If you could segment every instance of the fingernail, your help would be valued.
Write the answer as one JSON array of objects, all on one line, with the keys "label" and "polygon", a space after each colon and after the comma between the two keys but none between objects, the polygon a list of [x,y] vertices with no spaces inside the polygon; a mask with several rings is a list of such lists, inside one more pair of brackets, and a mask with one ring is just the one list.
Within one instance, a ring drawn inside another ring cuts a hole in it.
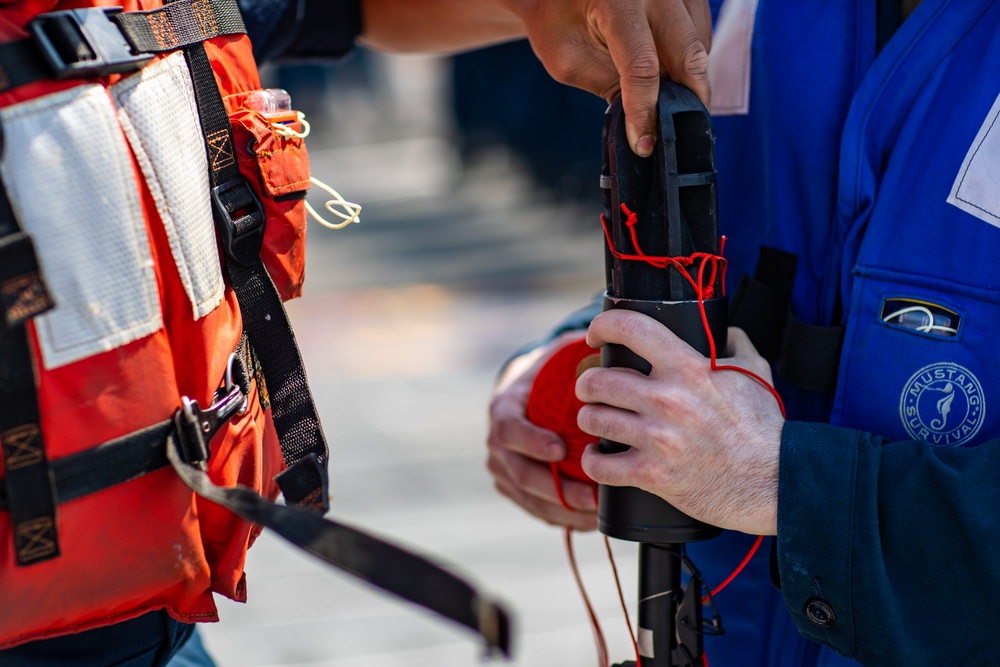
[{"label": "fingernail", "polygon": [[552,443],[547,446],[545,451],[548,459],[554,461],[562,460],[565,456],[565,449],[561,443]]},{"label": "fingernail", "polygon": [[652,154],[655,146],[655,138],[651,135],[643,135],[636,144],[636,154],[641,157],[647,157]]}]

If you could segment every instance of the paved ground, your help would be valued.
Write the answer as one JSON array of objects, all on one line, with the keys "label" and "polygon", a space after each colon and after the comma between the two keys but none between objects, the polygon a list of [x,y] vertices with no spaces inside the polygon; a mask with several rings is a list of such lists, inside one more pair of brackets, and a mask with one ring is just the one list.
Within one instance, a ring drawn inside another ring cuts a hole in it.
[{"label": "paved ground", "polygon": [[[506,602],[517,618],[515,666],[596,665],[591,633],[563,552],[561,531],[532,519],[495,493],[484,465],[487,403],[495,370],[507,355],[595,293],[602,286],[601,234],[596,210],[556,204],[539,197],[499,156],[463,178],[446,143],[427,137],[362,148],[313,151],[314,174],[333,183],[346,197],[369,203],[361,224],[335,233],[312,225],[308,261],[307,295],[289,306],[332,448],[333,516],[438,557]],[[482,652],[472,636],[318,565],[265,533],[248,557],[248,605],[221,602],[222,623],[203,627],[205,642],[221,666],[374,667],[477,664]],[[593,534],[578,537],[579,561],[605,627],[614,659],[628,659],[628,638],[601,541]],[[634,548],[616,543],[630,610],[634,608]]]}]

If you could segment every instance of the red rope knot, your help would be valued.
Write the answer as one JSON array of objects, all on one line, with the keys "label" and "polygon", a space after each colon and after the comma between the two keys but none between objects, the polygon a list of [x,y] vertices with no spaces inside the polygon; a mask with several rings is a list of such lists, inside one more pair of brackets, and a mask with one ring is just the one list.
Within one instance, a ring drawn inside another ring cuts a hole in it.
[{"label": "red rope knot", "polygon": [[[699,300],[715,298],[716,294],[715,286],[720,270],[724,281],[726,261],[721,254],[721,249],[724,245],[724,238],[720,240],[720,255],[713,255],[709,253],[695,253],[688,257],[681,256],[673,257],[647,255],[641,248],[635,228],[638,222],[638,215],[629,209],[627,204],[623,203],[619,206],[626,217],[625,223],[629,231],[632,243],[635,250],[634,254],[623,253],[615,248],[607,224],[606,217],[602,213],[601,220],[609,250],[613,256],[624,261],[642,261],[656,268],[665,269],[672,266],[688,281]],[[697,282],[690,274],[687,269],[699,262]],[[704,271],[706,266],[711,267],[706,285]]]}]

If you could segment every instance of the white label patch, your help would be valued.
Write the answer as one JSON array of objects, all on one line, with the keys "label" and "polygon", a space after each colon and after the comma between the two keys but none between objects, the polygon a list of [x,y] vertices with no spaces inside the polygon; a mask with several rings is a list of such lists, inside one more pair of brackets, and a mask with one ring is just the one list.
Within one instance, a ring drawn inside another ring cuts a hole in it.
[{"label": "white label patch", "polygon": [[1000,227],[1000,123],[997,118],[1000,114],[1000,96],[998,96],[967,154],[949,195],[947,202],[996,227]]},{"label": "white label patch", "polygon": [[0,110],[6,143],[0,168],[17,218],[34,239],[44,275],[57,307],[35,320],[45,368],[55,368],[126,344],[158,331],[162,325],[160,302],[147,233],[130,155],[111,99],[101,85],[85,85]]},{"label": "white label patch", "polygon": [[637,635],[637,646],[639,654],[643,657],[653,659],[657,656],[654,655],[654,631],[639,627]]},{"label": "white label patch", "polygon": [[721,8],[713,37],[708,69],[712,93],[710,114],[717,116],[746,115],[749,110],[751,71],[751,51],[758,0],[726,0]]},{"label": "white label patch", "polygon": [[940,362],[926,366],[913,374],[904,387],[901,395],[899,408],[901,420],[907,432],[912,438],[925,441],[935,446],[957,446],[967,443],[978,433],[984,421],[985,413],[985,401],[982,386],[973,373],[960,365],[948,362]]},{"label": "white label patch", "polygon": [[126,78],[110,89],[119,107],[121,123],[148,184],[167,235],[172,253],[182,282],[193,307],[194,318],[199,319],[219,305],[223,299],[224,287],[209,196],[208,170],[198,168],[207,164],[205,141],[201,131],[189,71],[183,54],[178,52],[145,68],[140,74]]}]

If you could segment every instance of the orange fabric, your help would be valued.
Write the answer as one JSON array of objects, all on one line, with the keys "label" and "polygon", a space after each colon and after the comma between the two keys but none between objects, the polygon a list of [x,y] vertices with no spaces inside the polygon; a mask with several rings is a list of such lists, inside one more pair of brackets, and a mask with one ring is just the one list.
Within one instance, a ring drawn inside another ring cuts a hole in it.
[{"label": "orange fabric", "polygon": [[[0,511],[0,649],[31,640],[95,628],[162,608],[181,621],[217,621],[212,590],[242,602],[246,596],[243,570],[246,552],[259,530],[210,502],[199,499],[168,468],[57,507],[57,525],[62,556],[27,567],[16,566],[9,514]],[[227,359],[241,337],[242,323],[236,297],[228,286],[221,306],[196,322],[152,197],[134,160],[134,177],[141,196],[162,306],[163,328],[149,336],[119,348],[52,370],[42,369],[37,343],[33,340],[44,441],[50,462],[170,418],[186,395],[207,406],[224,375]],[[284,466],[269,414],[262,411],[253,387],[247,412],[223,428],[213,441],[208,473],[218,485],[242,484],[272,498],[278,494],[273,478]],[[305,215],[300,202],[276,203],[263,196],[269,214],[263,256],[284,297],[297,296],[301,288]],[[206,46],[224,96],[244,93],[261,87],[246,36],[213,38]],[[127,11],[161,6],[159,0],[0,0],[0,41],[24,37],[23,24],[40,12],[88,6],[124,6]],[[241,167],[260,194],[282,178],[288,183],[308,177],[308,162],[301,142],[285,151],[271,141],[273,152],[290,156],[283,167],[279,158],[268,158],[263,181],[256,159],[238,144]],[[0,94],[0,108],[84,83],[79,81],[39,82]]]}]

